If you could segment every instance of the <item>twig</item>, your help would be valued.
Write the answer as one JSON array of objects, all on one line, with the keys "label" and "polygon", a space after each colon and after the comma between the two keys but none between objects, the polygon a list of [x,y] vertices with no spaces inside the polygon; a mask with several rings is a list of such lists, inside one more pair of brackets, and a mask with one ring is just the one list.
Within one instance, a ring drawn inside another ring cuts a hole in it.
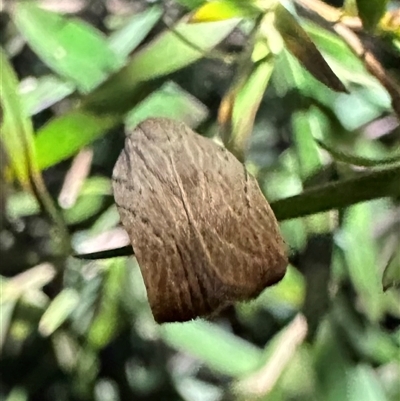
[{"label": "twig", "polygon": [[396,196],[400,196],[400,165],[396,164],[388,168],[376,171],[358,174],[353,178],[330,183],[309,189],[297,195],[272,202],[271,205],[276,217],[280,221],[301,217],[326,211],[346,207],[361,202],[384,197]]}]

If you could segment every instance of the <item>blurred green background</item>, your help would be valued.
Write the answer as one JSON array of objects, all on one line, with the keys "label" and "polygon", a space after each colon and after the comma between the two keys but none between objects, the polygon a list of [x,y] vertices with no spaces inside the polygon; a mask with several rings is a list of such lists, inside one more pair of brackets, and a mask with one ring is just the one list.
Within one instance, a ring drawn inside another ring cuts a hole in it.
[{"label": "blurred green background", "polygon": [[[304,401],[394,401],[400,398],[400,21],[399,0],[299,1],[182,0],[172,1],[118,0],[19,1],[7,0],[0,5],[1,194],[0,223],[1,308],[0,335],[0,399],[10,401],[241,400]],[[218,136],[256,178],[277,216],[290,253],[291,264],[284,279],[250,303],[233,305],[211,321],[200,320],[179,324],[156,325],[152,317],[140,271],[134,257],[121,257],[85,262],[72,257],[72,252],[87,253],[124,246],[128,243],[112,198],[110,176],[127,130],[150,116],[163,116],[183,121],[206,137]],[[374,56],[382,74],[367,68],[364,59],[355,53],[354,38],[361,38],[361,49]]]}]

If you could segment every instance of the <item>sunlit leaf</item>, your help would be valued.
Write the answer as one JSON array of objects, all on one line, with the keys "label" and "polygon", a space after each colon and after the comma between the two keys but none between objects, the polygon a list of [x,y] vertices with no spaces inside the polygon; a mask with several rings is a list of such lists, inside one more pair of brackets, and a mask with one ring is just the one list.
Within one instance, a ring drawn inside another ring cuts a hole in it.
[{"label": "sunlit leaf", "polygon": [[[232,31],[239,23],[239,19],[232,19],[227,21],[221,21],[205,23],[187,23],[181,22],[174,26],[174,30],[168,30],[157,37],[151,42],[142,48],[135,56],[125,70],[128,79],[132,80],[134,74],[136,82],[151,79],[169,74],[182,68],[203,57]],[[172,53],[175,57],[170,57]]]},{"label": "sunlit leaf", "polygon": [[244,160],[244,155],[247,151],[249,138],[252,132],[257,111],[262,100],[274,67],[273,57],[266,57],[266,58],[246,69],[243,75],[238,76],[237,82],[225,96],[221,104],[219,112],[219,121],[222,127],[223,137],[224,142],[227,148],[241,160]]},{"label": "sunlit leaf", "polygon": [[193,22],[203,22],[220,21],[233,18],[255,17],[261,12],[256,6],[255,1],[245,0],[214,0],[208,2],[203,5],[192,15],[191,20]]},{"label": "sunlit leaf", "polygon": [[400,45],[400,9],[394,9],[389,11],[383,16],[379,22],[379,29],[385,34],[391,34],[394,38],[393,45],[398,47],[399,49]]},{"label": "sunlit leaf", "polygon": [[1,139],[7,152],[14,174],[24,188],[30,188],[30,176],[32,172],[37,170],[36,166],[36,162],[33,142],[34,138],[32,122],[23,109],[20,97],[18,93],[18,81],[15,73],[4,52],[0,47],[0,63],[1,67],[0,82],[0,103],[3,113],[3,119],[0,127],[1,131]]}]

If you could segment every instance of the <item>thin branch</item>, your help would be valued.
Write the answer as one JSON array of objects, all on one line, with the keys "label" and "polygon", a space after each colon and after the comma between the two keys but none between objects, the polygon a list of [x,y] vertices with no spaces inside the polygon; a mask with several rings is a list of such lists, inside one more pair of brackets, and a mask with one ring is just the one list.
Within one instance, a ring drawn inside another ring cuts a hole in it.
[{"label": "thin branch", "polygon": [[271,205],[277,219],[281,221],[301,217],[326,211],[346,207],[358,203],[384,197],[400,196],[400,165],[397,164],[389,168],[360,174],[353,178],[330,183],[307,190],[297,195],[272,202]]}]

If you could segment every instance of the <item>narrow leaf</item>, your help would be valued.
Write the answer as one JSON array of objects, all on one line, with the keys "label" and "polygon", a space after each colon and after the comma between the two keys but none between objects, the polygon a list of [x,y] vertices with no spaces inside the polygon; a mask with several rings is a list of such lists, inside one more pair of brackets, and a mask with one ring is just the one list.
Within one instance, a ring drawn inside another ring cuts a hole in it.
[{"label": "narrow leaf", "polygon": [[263,97],[273,70],[274,63],[272,57],[268,57],[257,63],[248,71],[242,76],[238,78],[239,85],[232,88],[225,97],[222,103],[220,111],[220,122],[223,122],[222,114],[228,105],[232,112],[231,118],[228,114],[228,119],[225,123],[224,132],[229,132],[229,136],[224,138],[225,145],[241,160],[245,159],[243,158],[248,146],[248,141],[253,129],[256,114]]},{"label": "narrow leaf", "polygon": [[33,140],[33,128],[31,120],[24,111],[18,92],[18,79],[4,51],[0,48],[0,63],[1,67],[0,82],[0,104],[3,111],[3,120],[1,126],[1,140],[4,145],[14,172],[21,185],[27,189],[30,188],[30,175],[32,170],[36,170]]},{"label": "narrow leaf", "polygon": [[[123,121],[126,114],[154,90],[159,87],[159,83],[154,79],[184,67],[201,58],[205,54],[186,43],[174,32],[166,31],[134,55],[130,63],[82,100],[82,104],[74,110],[52,120],[39,130],[36,137],[36,145],[39,167],[43,169],[55,164],[73,155],[79,150],[104,134],[108,130]],[[180,33],[197,44],[205,52],[213,47],[226,37],[236,27],[238,21],[231,21],[202,24],[188,24],[181,23],[178,28]],[[151,82],[143,82],[151,79]]]},{"label": "narrow leaf", "polygon": [[322,166],[322,159],[316,143],[314,139],[314,135],[319,135],[319,131],[318,122],[312,112],[313,111],[298,111],[292,116],[292,121],[294,141],[297,151],[301,177],[303,182],[305,181],[319,170]]},{"label": "narrow leaf", "polygon": [[238,18],[233,20],[204,23],[189,24],[182,22],[177,24],[173,30],[168,30],[160,35],[150,43],[141,49],[132,60],[130,64],[127,68],[127,74],[135,75],[136,81],[147,80],[166,75],[176,71],[186,66],[203,57],[232,31],[239,23]]},{"label": "narrow leaf", "polygon": [[382,306],[383,295],[381,281],[381,276],[378,268],[377,257],[378,255],[376,245],[372,237],[372,212],[371,205],[367,204],[360,204],[351,207],[346,212],[344,222],[342,235],[340,237],[340,244],[344,252],[350,278],[360,298],[364,312],[369,316],[372,321],[376,321],[380,318],[383,311]]},{"label": "narrow leaf", "polygon": [[121,28],[110,35],[108,42],[110,47],[116,54],[125,58],[139,45],[159,20],[161,18],[163,10],[160,7],[154,6],[139,14],[134,16]]},{"label": "narrow leaf", "polygon": [[193,322],[164,324],[160,329],[160,333],[164,341],[171,346],[177,349],[188,353],[200,359],[210,368],[220,373],[233,377],[238,377],[251,372],[258,368],[263,359],[262,351],[258,349],[251,344],[232,334],[208,322],[198,320]]},{"label": "narrow leaf", "polygon": [[339,92],[347,92],[346,88],[332,70],[308,35],[290,12],[285,9],[282,5],[278,5],[275,12],[275,24],[276,28],[281,34],[287,48],[313,76],[322,83],[333,90]]},{"label": "narrow leaf", "polygon": [[34,115],[48,108],[73,93],[75,89],[75,85],[71,82],[66,82],[53,75],[49,75],[36,78],[28,78],[29,81],[21,82],[20,89],[20,93],[23,95],[22,98],[24,109],[30,116]]},{"label": "narrow leaf", "polygon": [[82,21],[69,19],[55,13],[40,8],[33,3],[24,1],[16,4],[13,13],[13,19],[19,30],[28,42],[30,46],[47,65],[60,75],[73,81],[81,91],[87,92],[104,80],[111,73],[122,66],[122,58],[118,57],[108,46],[106,39],[99,31]]},{"label": "narrow leaf", "polygon": [[98,311],[87,335],[87,340],[92,347],[99,349],[107,345],[118,332],[118,329],[123,323],[122,319],[119,319],[118,312],[119,308],[118,304],[122,286],[126,277],[127,271],[124,259],[115,259],[108,262],[109,268],[106,273],[104,279],[103,288],[101,292],[101,299]]},{"label": "narrow leaf", "polygon": [[40,333],[44,336],[49,336],[62,325],[75,309],[79,302],[79,296],[75,290],[66,288],[61,291],[52,301],[47,309],[42,316],[40,320],[38,328]]}]

